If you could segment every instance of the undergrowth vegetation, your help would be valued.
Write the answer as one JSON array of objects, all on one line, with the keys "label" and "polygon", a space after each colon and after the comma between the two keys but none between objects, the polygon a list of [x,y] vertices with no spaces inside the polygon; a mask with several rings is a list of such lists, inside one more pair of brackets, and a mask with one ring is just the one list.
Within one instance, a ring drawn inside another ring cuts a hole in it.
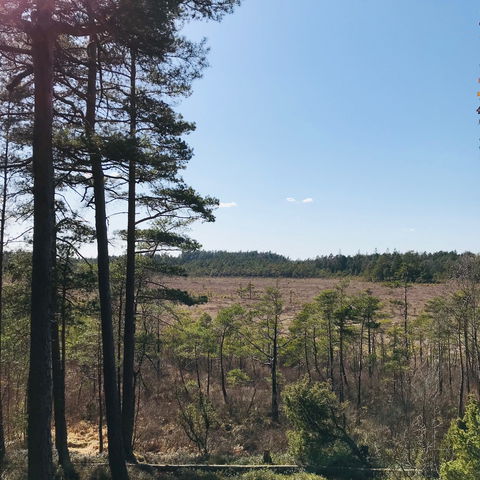
[{"label": "undergrowth vegetation", "polygon": [[[162,281],[156,270],[145,270],[138,300],[136,343],[136,385],[137,412],[135,420],[134,447],[138,460],[147,463],[256,463],[299,464],[309,466],[390,466],[439,472],[442,441],[453,419],[464,410],[468,393],[479,387],[474,371],[478,366],[478,338],[474,333],[479,326],[475,308],[479,299],[479,261],[469,259],[450,281],[448,294],[429,300],[421,311],[410,300],[411,284],[406,281],[389,287],[399,295],[391,302],[343,282],[323,291],[299,308],[294,317],[286,315],[285,300],[277,289],[251,290],[251,299],[219,309],[215,314],[206,313],[196,306],[186,307],[152,296],[150,282]],[[62,355],[66,366],[66,409],[69,426],[69,447],[74,454],[94,456],[107,447],[101,381],[101,339],[97,321],[98,303],[90,282],[92,267],[75,262],[65,272],[65,305],[61,320]],[[28,360],[29,253],[10,255],[6,270],[4,333],[3,343],[5,430],[10,452],[25,447],[25,389]],[[115,356],[122,362],[122,259],[113,265],[113,312],[118,321],[115,330]],[[122,371],[116,372],[121,383]]]}]

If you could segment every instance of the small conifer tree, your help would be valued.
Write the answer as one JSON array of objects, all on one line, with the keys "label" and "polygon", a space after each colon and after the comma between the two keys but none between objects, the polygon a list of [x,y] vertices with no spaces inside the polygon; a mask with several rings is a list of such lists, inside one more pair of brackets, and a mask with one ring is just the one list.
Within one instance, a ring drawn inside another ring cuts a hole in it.
[{"label": "small conifer tree", "polygon": [[462,419],[453,420],[445,438],[440,471],[440,478],[443,480],[476,480],[479,478],[480,466],[480,403],[475,398],[471,397],[466,407],[465,413]]}]

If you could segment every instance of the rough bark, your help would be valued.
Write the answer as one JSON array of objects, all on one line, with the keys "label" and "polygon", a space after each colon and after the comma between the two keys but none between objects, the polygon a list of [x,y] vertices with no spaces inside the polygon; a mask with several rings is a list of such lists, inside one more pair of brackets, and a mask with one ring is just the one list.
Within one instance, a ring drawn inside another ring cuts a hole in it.
[{"label": "rough bark", "polygon": [[[123,367],[122,427],[126,460],[136,462],[133,450],[133,437],[135,418],[135,389],[134,372],[136,320],[135,303],[135,273],[136,261],[135,254],[136,244],[135,240],[136,234],[136,159],[132,156],[129,161],[128,213],[126,267],[125,296],[124,348]],[[135,52],[132,48],[131,54],[130,77],[130,138],[135,142],[136,130],[136,57]]]},{"label": "rough bark", "polygon": [[109,463],[112,476],[115,480],[128,480],[128,474],[125,462],[121,423],[120,405],[116,373],[114,340],[112,318],[112,308],[110,278],[110,264],[108,246],[108,236],[105,193],[104,174],[100,156],[93,146],[93,137],[95,132],[97,80],[97,46],[95,37],[91,39],[88,49],[88,75],[86,125],[86,135],[92,150],[90,156],[94,189],[95,219],[97,242],[98,285],[99,293],[103,357],[104,392],[107,426],[108,448]]},{"label": "rough bark", "polygon": [[4,253],[5,234],[6,218],[6,213],[8,189],[8,166],[9,156],[10,134],[10,126],[11,102],[9,98],[8,109],[8,114],[7,123],[5,127],[5,148],[2,169],[3,167],[2,175],[3,179],[2,192],[2,203],[0,219],[0,467],[3,467],[6,455],[5,440],[5,435],[3,417],[2,387],[3,383],[2,360],[3,320],[3,289]]},{"label": "rough bark", "polygon": [[39,1],[31,34],[32,54],[34,73],[35,97],[35,106],[33,132],[34,229],[33,238],[31,292],[31,334],[28,388],[28,480],[49,480],[53,478],[51,442],[52,385],[51,362],[51,315],[54,221],[54,180],[52,146],[53,95],[54,38],[51,32],[53,1]]},{"label": "rough bark", "polygon": [[103,409],[102,386],[102,371],[101,346],[99,341],[97,359],[97,377],[98,409],[98,426],[99,448],[99,454],[103,453],[104,449],[103,430]]},{"label": "rough bark", "polygon": [[[52,362],[53,384],[53,398],[55,429],[55,445],[58,455],[59,462],[67,479],[73,479],[78,478],[71,460],[68,445],[68,438],[65,405],[65,382],[64,355],[61,354],[60,340],[57,310],[58,305],[56,288],[54,288],[53,295],[54,314],[52,316]],[[65,325],[65,312],[66,288],[65,283],[62,286],[62,292],[60,300],[60,315],[62,318],[62,325]],[[56,261],[54,257],[55,265]]]}]

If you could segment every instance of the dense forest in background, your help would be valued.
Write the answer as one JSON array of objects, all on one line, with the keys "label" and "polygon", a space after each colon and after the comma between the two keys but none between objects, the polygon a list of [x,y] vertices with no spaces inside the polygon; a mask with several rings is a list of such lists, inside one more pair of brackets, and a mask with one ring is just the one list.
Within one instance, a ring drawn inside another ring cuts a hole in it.
[{"label": "dense forest in background", "polygon": [[340,276],[360,276],[371,281],[404,281],[422,283],[433,283],[443,281],[447,278],[455,265],[463,258],[473,256],[472,253],[443,252],[427,253],[408,252],[404,253],[395,252],[391,253],[358,254],[351,256],[347,256],[340,254],[316,257],[315,259],[299,260],[292,260],[284,256],[269,252],[257,252],[196,251],[183,253],[177,257],[173,257],[164,255],[158,258],[159,263],[181,267],[191,276],[227,276],[305,278]]}]

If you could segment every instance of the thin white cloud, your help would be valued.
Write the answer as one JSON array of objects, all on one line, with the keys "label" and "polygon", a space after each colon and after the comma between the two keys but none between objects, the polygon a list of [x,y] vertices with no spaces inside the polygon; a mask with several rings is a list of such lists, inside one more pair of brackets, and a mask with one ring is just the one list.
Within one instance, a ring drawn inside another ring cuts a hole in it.
[{"label": "thin white cloud", "polygon": [[236,207],[238,206],[236,202],[220,202],[219,207],[222,208],[231,208]]},{"label": "thin white cloud", "polygon": [[286,200],[287,202],[294,203],[296,202],[296,199],[291,197],[287,197]]},{"label": "thin white cloud", "polygon": [[306,199],[302,200],[302,203],[313,203],[314,201],[314,199],[312,198],[304,198]]}]

